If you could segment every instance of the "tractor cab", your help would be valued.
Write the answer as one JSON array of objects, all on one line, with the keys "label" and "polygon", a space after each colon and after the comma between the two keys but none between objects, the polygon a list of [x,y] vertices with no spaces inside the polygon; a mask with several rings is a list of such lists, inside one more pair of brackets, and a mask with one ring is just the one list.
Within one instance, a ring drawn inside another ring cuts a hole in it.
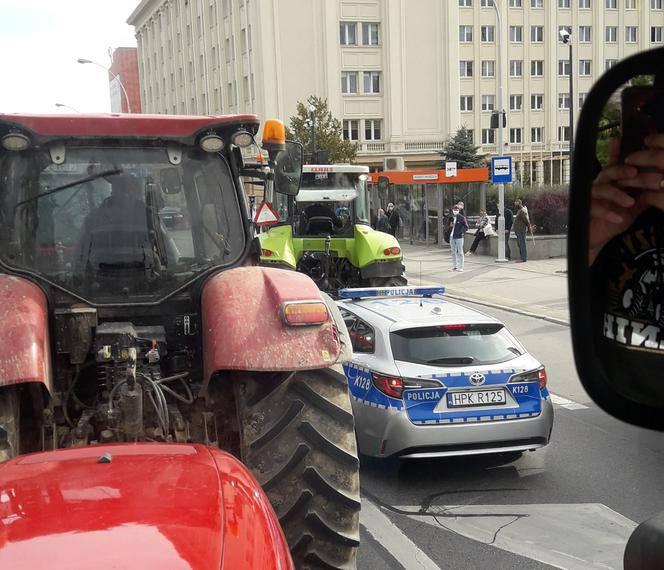
[{"label": "tractor cab", "polygon": [[267,265],[276,265],[302,272],[312,277],[321,289],[333,293],[342,288],[356,286],[392,286],[405,284],[401,250],[395,236],[374,230],[370,224],[369,197],[367,187],[369,167],[355,165],[304,165],[299,193],[294,196],[275,195],[276,206],[281,222],[260,237],[262,248],[261,262]]}]

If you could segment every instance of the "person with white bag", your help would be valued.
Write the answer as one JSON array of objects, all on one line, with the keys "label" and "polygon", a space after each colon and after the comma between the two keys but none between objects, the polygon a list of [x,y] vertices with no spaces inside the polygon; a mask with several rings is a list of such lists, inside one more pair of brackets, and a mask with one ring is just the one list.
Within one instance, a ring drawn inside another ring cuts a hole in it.
[{"label": "person with white bag", "polygon": [[473,255],[475,252],[479,244],[484,238],[494,234],[493,228],[491,224],[485,208],[480,208],[480,214],[478,222],[477,220],[475,237],[469,250],[465,255]]}]

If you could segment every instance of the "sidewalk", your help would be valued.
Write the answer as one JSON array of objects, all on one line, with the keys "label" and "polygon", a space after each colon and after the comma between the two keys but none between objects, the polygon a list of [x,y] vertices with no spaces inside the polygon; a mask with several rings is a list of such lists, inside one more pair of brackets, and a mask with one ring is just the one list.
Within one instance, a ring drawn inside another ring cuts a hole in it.
[{"label": "sidewalk", "polygon": [[562,324],[569,324],[567,288],[567,258],[558,258],[529,261],[525,263],[496,263],[494,258],[474,255],[465,258],[464,272],[451,272],[451,258],[449,248],[440,248],[436,246],[412,245],[401,243],[409,284],[442,284],[451,297],[474,302],[542,318]]}]

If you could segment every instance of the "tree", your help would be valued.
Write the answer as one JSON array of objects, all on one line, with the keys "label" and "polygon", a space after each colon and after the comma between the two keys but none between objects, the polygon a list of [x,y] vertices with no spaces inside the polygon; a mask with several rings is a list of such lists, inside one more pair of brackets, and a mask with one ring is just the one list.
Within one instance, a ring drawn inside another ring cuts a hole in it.
[{"label": "tree", "polygon": [[598,124],[598,136],[596,146],[596,156],[601,165],[607,165],[609,149],[611,139],[618,137],[620,133],[621,115],[621,108],[620,103],[616,100],[610,99],[605,106]]},{"label": "tree", "polygon": [[445,141],[444,148],[440,153],[443,159],[442,167],[444,168],[444,162],[457,162],[458,168],[467,168],[480,167],[485,165],[486,155],[477,154],[480,147],[474,145],[470,131],[464,125],[457,130],[456,134]]},{"label": "tree", "polygon": [[307,103],[297,102],[297,114],[290,118],[286,134],[289,139],[299,141],[304,147],[306,152],[311,152],[311,141],[310,116],[309,108],[312,104],[314,108],[316,150],[327,150],[330,163],[348,163],[354,161],[358,147],[357,143],[343,139],[342,123],[329,112],[327,100],[316,96],[310,96]]}]

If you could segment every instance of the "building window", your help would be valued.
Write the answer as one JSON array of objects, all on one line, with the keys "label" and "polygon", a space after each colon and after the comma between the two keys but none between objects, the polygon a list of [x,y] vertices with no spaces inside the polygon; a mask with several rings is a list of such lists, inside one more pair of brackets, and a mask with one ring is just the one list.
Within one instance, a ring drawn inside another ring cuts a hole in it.
[{"label": "building window", "polygon": [[472,0],[459,0],[459,7],[472,7]]},{"label": "building window", "polygon": [[664,2],[664,0],[650,0],[650,6],[652,10],[662,10]]},{"label": "building window", "polygon": [[473,30],[472,26],[463,25],[459,27],[459,41],[465,43],[472,42],[473,36]]},{"label": "building window", "polygon": [[510,143],[513,144],[521,144],[522,142],[522,129],[520,128],[510,128],[509,137]]},{"label": "building window", "polygon": [[565,110],[570,108],[570,97],[569,93],[559,93],[558,98],[558,108],[562,110]]},{"label": "building window", "polygon": [[495,60],[482,60],[481,63],[481,76],[486,78],[487,77],[495,77]]},{"label": "building window", "polygon": [[495,26],[481,26],[480,31],[481,32],[480,36],[481,42],[486,43],[493,43],[495,40]]},{"label": "building window", "polygon": [[492,129],[482,129],[482,145],[491,145],[495,144],[495,131]]},{"label": "building window", "polygon": [[348,46],[357,45],[357,41],[356,32],[357,27],[355,22],[340,22],[340,44]]},{"label": "building window", "polygon": [[637,41],[637,27],[635,26],[626,26],[625,29],[625,42],[630,43],[636,43]]},{"label": "building window", "polygon": [[522,6],[522,0],[509,0],[509,7],[512,8],[521,8]]},{"label": "building window", "polygon": [[369,72],[363,72],[363,80],[364,94],[376,94],[380,93],[380,72],[374,71]]},{"label": "building window", "polygon": [[341,74],[341,90],[343,94],[358,94],[358,72],[343,71]]},{"label": "building window", "polygon": [[559,60],[559,68],[558,75],[561,76],[569,76],[570,74],[570,63],[568,59],[563,59],[565,60]]},{"label": "building window", "polygon": [[531,42],[536,43],[540,43],[544,41],[544,26],[531,26]]},{"label": "building window", "polygon": [[343,120],[343,139],[351,141],[359,141],[359,120]]},{"label": "building window", "polygon": [[587,43],[591,42],[591,26],[579,26],[579,41],[582,42]]},{"label": "building window", "polygon": [[543,76],[543,71],[544,61],[542,60],[534,60],[532,61],[531,62],[531,76],[535,77],[539,77]]},{"label": "building window", "polygon": [[571,140],[570,139],[570,130],[569,126],[559,126],[558,129],[558,140],[562,142]]},{"label": "building window", "polygon": [[579,108],[583,105],[587,96],[587,93],[585,92],[580,92],[578,96],[578,102]]},{"label": "building window", "polygon": [[473,61],[467,60],[460,60],[460,77],[464,78],[473,77]]},{"label": "building window", "polygon": [[523,31],[522,26],[509,26],[509,34],[510,42],[515,43],[522,43],[523,39]]},{"label": "building window", "polygon": [[632,10],[636,10],[637,8],[637,4],[638,4],[637,0],[625,0],[625,9]]},{"label": "building window", "polygon": [[493,7],[494,3],[493,0],[480,0],[480,6],[483,7]]},{"label": "building window", "polygon": [[654,26],[652,27],[651,28],[651,42],[655,43],[659,43],[662,42],[662,29],[664,29],[660,26]]},{"label": "building window", "polygon": [[380,41],[379,27],[379,23],[366,23],[366,22],[362,24],[362,42],[364,46],[378,46]]},{"label": "building window", "polygon": [[367,119],[364,121],[365,125],[365,140],[372,141],[381,140],[381,124],[383,122],[379,119]]},{"label": "building window", "polygon": [[561,8],[570,8],[570,0],[558,0],[558,7]]},{"label": "building window", "polygon": [[531,128],[531,143],[542,143],[543,141],[543,127],[535,127]]},{"label": "building window", "polygon": [[531,8],[543,8],[543,6],[544,0],[530,0]]},{"label": "building window", "polygon": [[473,111],[473,96],[471,95],[465,95],[460,97],[460,111],[464,112]]},{"label": "building window", "polygon": [[590,2],[591,4],[591,0],[579,0],[578,5],[579,9],[590,9],[591,7]]},{"label": "building window", "polygon": [[591,74],[591,60],[579,60],[579,75],[582,76],[590,76]]},{"label": "building window", "polygon": [[482,95],[481,102],[481,111],[493,111],[495,107],[495,95]]},{"label": "building window", "polygon": [[618,60],[616,59],[609,59],[605,60],[605,70],[609,70],[609,69],[617,64]]},{"label": "building window", "polygon": [[510,95],[509,103],[511,111],[519,111],[522,109],[523,101],[523,95],[519,94]]},{"label": "building window", "polygon": [[617,0],[605,0],[605,8],[610,9],[617,9]]},{"label": "building window", "polygon": [[466,129],[468,140],[472,143],[474,143],[474,130],[472,129]]},{"label": "building window", "polygon": [[523,60],[510,60],[509,67],[509,71],[510,77],[523,77]]},{"label": "building window", "polygon": [[616,43],[617,41],[617,33],[618,29],[617,26],[607,26],[605,29],[605,42],[610,43]]},{"label": "building window", "polygon": [[543,94],[535,94],[531,95],[531,110],[539,110],[543,109]]}]

